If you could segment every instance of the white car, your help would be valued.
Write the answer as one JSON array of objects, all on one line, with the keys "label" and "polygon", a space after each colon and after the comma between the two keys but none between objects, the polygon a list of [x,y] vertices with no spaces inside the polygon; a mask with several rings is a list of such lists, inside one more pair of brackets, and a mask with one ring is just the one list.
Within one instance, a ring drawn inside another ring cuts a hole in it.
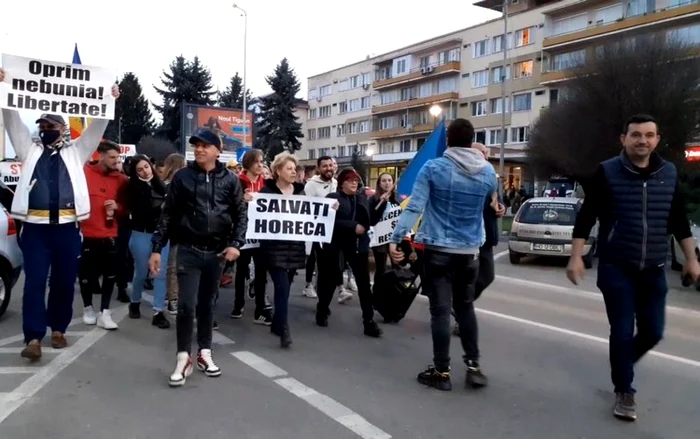
[{"label": "white car", "polygon": [[23,264],[23,256],[18,244],[18,236],[21,225],[9,215],[8,210],[10,206],[13,194],[3,183],[0,183],[0,218],[0,317],[4,314],[9,304],[12,289],[15,285],[22,270]]}]

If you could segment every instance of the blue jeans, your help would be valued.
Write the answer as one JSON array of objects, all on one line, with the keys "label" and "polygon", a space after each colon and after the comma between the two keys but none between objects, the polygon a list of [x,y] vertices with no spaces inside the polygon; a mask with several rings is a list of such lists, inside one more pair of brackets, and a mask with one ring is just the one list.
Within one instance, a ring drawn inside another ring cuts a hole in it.
[{"label": "blue jeans", "polygon": [[[144,287],[145,281],[149,274],[149,259],[152,253],[151,233],[146,233],[133,230],[131,236],[129,243],[129,248],[134,260],[134,275],[132,285],[131,303],[140,303]],[[167,264],[169,253],[169,243],[161,250],[161,265],[159,273],[154,279],[154,292],[153,311],[158,312],[163,311],[165,307],[166,291],[166,278]]]},{"label": "blue jeans", "polygon": [[[72,318],[75,281],[78,273],[82,239],[78,225],[74,223],[56,225],[23,223],[20,242],[24,260],[25,279],[22,308],[23,328],[25,343],[35,339],[41,341],[46,334],[47,325],[54,331],[64,333]],[[48,306],[46,302],[46,293],[47,279],[49,285]],[[51,273],[49,280],[49,269]]]},{"label": "blue jeans", "polygon": [[[634,364],[662,339],[665,323],[665,302],[668,288],[663,267],[646,269],[641,271],[635,267],[612,264],[600,264],[598,268],[598,277],[597,284],[603,295],[610,327],[610,337],[609,350],[612,382],[616,393],[635,393],[632,385],[634,377]],[[635,321],[636,320],[637,333],[635,336]]]},{"label": "blue jeans", "polygon": [[289,270],[277,267],[271,267],[269,270],[274,287],[274,311],[271,330],[276,332],[280,332],[286,327],[288,327],[288,305],[291,286],[295,274],[295,270]]}]

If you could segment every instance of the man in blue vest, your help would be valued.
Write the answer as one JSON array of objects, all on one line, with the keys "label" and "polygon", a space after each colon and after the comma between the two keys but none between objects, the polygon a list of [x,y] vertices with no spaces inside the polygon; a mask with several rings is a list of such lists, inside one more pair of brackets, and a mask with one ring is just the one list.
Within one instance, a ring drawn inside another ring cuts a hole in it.
[{"label": "man in blue vest", "polygon": [[[23,169],[16,189],[11,210],[12,217],[23,221],[20,244],[23,253],[25,277],[22,306],[24,339],[26,346],[20,355],[35,362],[42,356],[41,343],[46,333],[47,326],[51,328],[51,345],[55,350],[67,347],[65,332],[72,318],[75,280],[78,272],[82,238],[80,232],[79,223],[90,216],[90,199],[83,166],[88,161],[99,144],[109,121],[105,119],[95,119],[75,141],[64,141],[67,124],[62,116],[53,114],[43,114],[37,121],[40,140],[35,141],[16,110],[2,109],[6,130],[18,159],[23,163]],[[115,84],[112,89],[112,97],[119,98],[119,89]],[[0,67],[0,82],[5,81],[5,71]],[[46,301],[47,279],[49,284],[48,305]]]},{"label": "man in blue vest", "polygon": [[[600,222],[598,246],[599,263],[597,284],[603,294],[610,327],[610,352],[611,374],[615,395],[613,414],[620,419],[633,422],[636,418],[635,390],[632,386],[634,375],[634,364],[662,339],[665,321],[665,301],[668,288],[664,268],[668,255],[669,233],[673,234],[682,247],[686,258],[684,272],[696,280],[700,274],[700,265],[695,254],[695,246],[678,183],[677,170],[673,164],[662,159],[655,150],[660,140],[658,125],[652,116],[636,114],[626,121],[620,138],[623,148],[619,156],[601,163],[590,186],[586,188],[585,201],[577,217],[573,234],[572,252],[567,269],[567,278],[577,285],[585,272],[582,254],[584,245],[597,218]],[[635,319],[638,332],[635,336]]]}]

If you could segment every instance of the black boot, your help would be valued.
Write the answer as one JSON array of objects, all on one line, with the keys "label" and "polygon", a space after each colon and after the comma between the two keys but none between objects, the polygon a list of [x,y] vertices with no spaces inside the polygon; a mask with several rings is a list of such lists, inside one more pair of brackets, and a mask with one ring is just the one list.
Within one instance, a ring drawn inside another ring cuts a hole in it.
[{"label": "black boot", "polygon": [[285,327],[282,331],[282,333],[280,337],[280,346],[283,348],[289,348],[292,343],[291,335],[290,334],[289,327]]},{"label": "black boot", "polygon": [[157,312],[153,317],[152,321],[152,325],[157,327],[161,329],[166,329],[170,328],[170,323],[165,316],[163,312]]},{"label": "black boot", "polygon": [[126,291],[126,288],[121,287],[118,289],[118,293],[117,300],[122,303],[130,303],[130,298]]},{"label": "black boot", "polygon": [[366,321],[364,324],[364,334],[367,336],[371,337],[378,338],[382,336],[383,332],[376,322],[373,320],[369,320],[371,321]]},{"label": "black boot", "polygon": [[140,302],[136,303],[130,303],[129,306],[129,317],[132,319],[138,319],[141,317],[140,308]]}]

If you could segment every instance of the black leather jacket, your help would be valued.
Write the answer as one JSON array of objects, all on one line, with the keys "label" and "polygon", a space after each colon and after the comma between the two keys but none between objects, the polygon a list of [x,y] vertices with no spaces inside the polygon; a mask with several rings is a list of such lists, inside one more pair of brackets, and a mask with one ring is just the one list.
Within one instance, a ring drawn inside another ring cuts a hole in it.
[{"label": "black leather jacket", "polygon": [[242,186],[238,178],[217,161],[215,169],[207,173],[194,162],[177,172],[169,186],[163,212],[152,238],[153,252],[159,253],[168,242],[172,235],[179,245],[191,246],[210,251],[221,251],[227,247],[239,248],[244,244],[247,225],[247,209],[243,196]]}]

